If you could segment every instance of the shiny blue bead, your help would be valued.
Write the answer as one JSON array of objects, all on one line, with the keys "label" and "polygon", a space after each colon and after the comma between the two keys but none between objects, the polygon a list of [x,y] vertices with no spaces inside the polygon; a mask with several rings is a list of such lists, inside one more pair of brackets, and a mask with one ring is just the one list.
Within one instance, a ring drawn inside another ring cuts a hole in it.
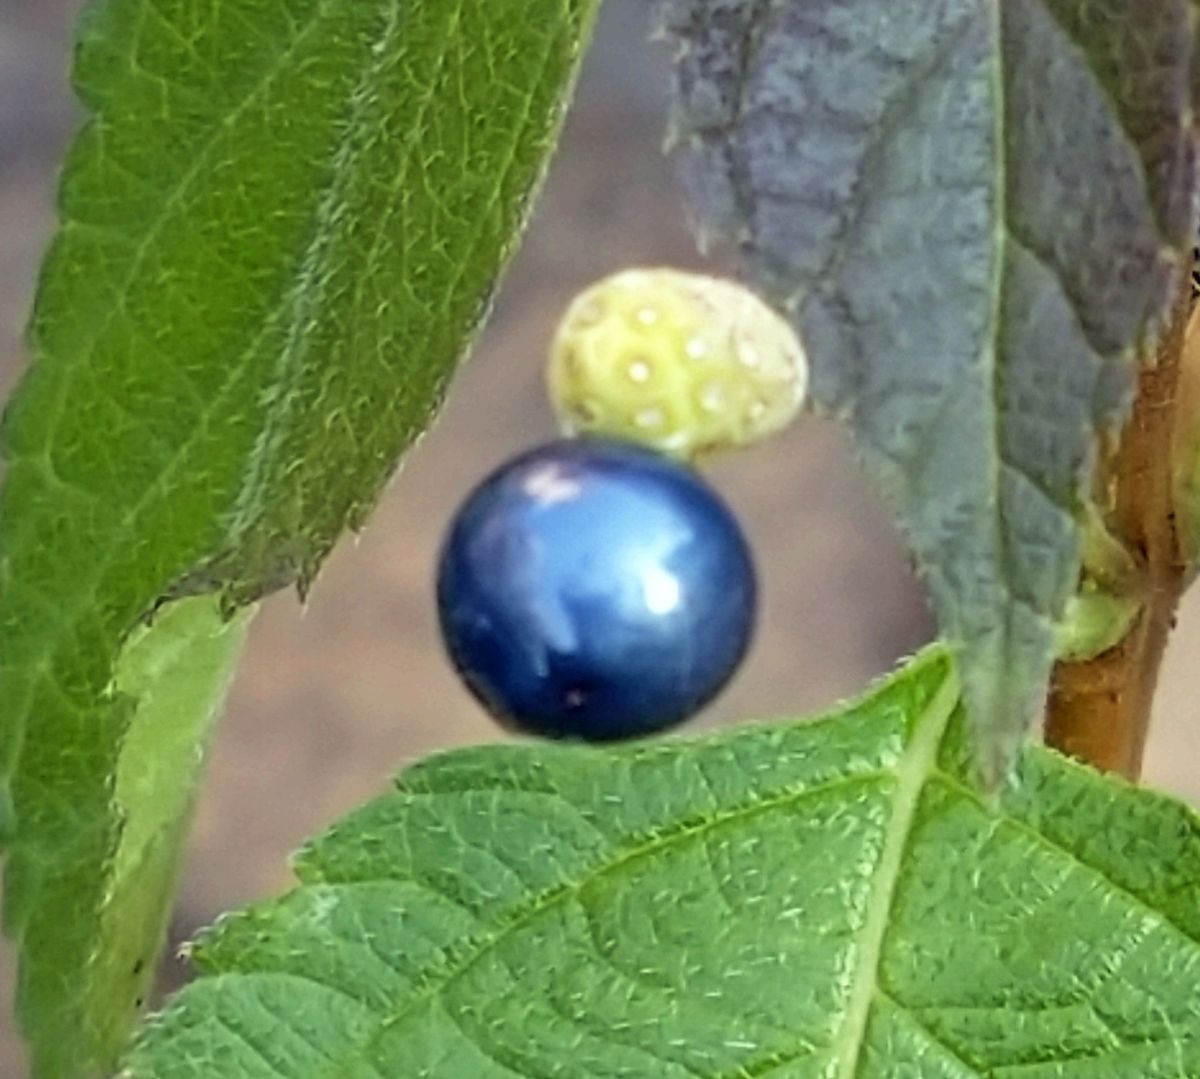
[{"label": "shiny blue bead", "polygon": [[715,696],[745,655],[755,620],[756,582],[748,546],[732,513],[693,470],[632,444],[594,439],[556,441],[521,455],[487,478],[470,496],[453,521],[441,555],[438,577],[438,601],[442,632],[451,659],[475,697],[502,723],[546,736],[602,741],[643,735],[681,722]]}]

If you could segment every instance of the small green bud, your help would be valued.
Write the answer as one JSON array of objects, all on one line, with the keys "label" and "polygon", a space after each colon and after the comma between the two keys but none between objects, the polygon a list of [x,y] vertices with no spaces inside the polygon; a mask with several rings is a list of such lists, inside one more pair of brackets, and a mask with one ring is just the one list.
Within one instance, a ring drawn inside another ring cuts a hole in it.
[{"label": "small green bud", "polygon": [[1079,662],[1092,659],[1120,643],[1131,629],[1140,609],[1140,604],[1133,598],[1115,595],[1105,591],[1093,582],[1086,581],[1080,591],[1073,595],[1068,602],[1064,618],[1056,630],[1056,654],[1058,659],[1073,662]]},{"label": "small green bud", "polygon": [[1099,508],[1090,502],[1085,505],[1080,523],[1082,542],[1081,550],[1082,568],[1079,588],[1069,600],[1056,633],[1056,654],[1059,660],[1077,662],[1089,660],[1118,645],[1130,631],[1142,608],[1143,575],[1138,562],[1125,546],[1109,531]]}]

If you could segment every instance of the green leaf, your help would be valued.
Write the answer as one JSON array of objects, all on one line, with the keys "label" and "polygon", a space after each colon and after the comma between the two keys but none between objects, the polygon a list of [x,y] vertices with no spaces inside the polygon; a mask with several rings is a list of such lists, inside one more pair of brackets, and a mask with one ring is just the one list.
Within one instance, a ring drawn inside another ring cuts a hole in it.
[{"label": "green leaf", "polygon": [[151,626],[141,627],[131,635],[120,654],[114,682],[116,693],[137,704],[121,747],[112,799],[123,815],[116,852],[105,870],[109,891],[102,906],[89,979],[96,987],[104,987],[109,996],[88,993],[82,997],[84,1029],[111,1053],[119,1052],[154,980],[199,783],[203,775],[209,743],[251,619],[252,609],[227,620],[212,597],[192,597],[166,607]]},{"label": "green leaf", "polygon": [[1002,774],[1044,699],[1058,622],[1079,578],[1078,515],[1092,476],[1098,433],[1113,434],[1127,415],[1137,360],[1156,335],[1190,256],[1195,167],[1190,88],[1194,34],[1188,0],[855,0],[815,3],[810,0],[666,0],[666,28],[676,47],[674,126],[691,203],[702,238],[733,241],[752,276],[792,319],[809,349],[817,403],[847,422],[866,466],[897,514],[933,596],[943,635],[959,649],[985,774]]},{"label": "green leaf", "polygon": [[869,696],[822,720],[608,750],[542,745],[484,747],[433,758],[402,774],[393,791],[353,814],[297,857],[295,891],[221,921],[193,950],[202,975],[149,1024],[127,1063],[124,1079],[294,1079],[383,1076],[471,1079],[732,1079],[736,1077],[1097,1079],[1101,1076],[1179,1077],[1200,1071],[1200,818],[1177,803],[1100,776],[1038,747],[1026,750],[1018,779],[992,805],[969,786],[957,682],[947,650],[928,651]]},{"label": "green leaf", "polygon": [[20,1005],[39,1077],[88,1075],[109,1063],[128,1004],[123,939],[162,920],[160,868],[175,858],[165,851],[143,866],[116,852],[121,830],[142,831],[118,777],[165,767],[162,745],[125,736],[136,702],[112,688],[124,641],[163,602],[193,593],[218,593],[226,610],[293,581],[303,590],[341,532],[360,525],[403,451],[427,424],[487,305],[546,163],[597,0],[505,0],[414,3],[397,0],[106,0],[91,5],[82,25],[74,79],[90,115],[70,154],[61,192],[61,228],[45,263],[31,333],[34,365],[10,405],[3,437],[9,467],[0,505],[0,805],[9,841],[5,924],[21,944]]},{"label": "green leaf", "polygon": [[[121,1050],[155,976],[187,830],[210,739],[244,639],[249,613],[226,620],[213,597],[194,597],[166,607],[152,625],[134,629],[120,655],[110,692],[114,710],[126,722],[106,805],[98,797],[42,808],[38,822],[59,837],[59,845],[39,850],[17,844],[7,873],[7,924],[27,949],[20,992],[26,1017],[37,1019],[39,1030],[57,1031],[57,1041],[33,1040],[35,1075],[82,1075],[85,1053],[112,1058]],[[76,752],[89,746],[77,736]],[[55,759],[44,751],[38,760]],[[95,900],[93,888],[105,889]]]}]

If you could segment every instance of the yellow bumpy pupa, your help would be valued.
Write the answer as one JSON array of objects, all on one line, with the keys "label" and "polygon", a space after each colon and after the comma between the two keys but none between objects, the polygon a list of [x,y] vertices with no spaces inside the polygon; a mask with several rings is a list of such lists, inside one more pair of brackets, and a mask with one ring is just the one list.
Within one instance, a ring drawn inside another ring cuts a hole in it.
[{"label": "yellow bumpy pupa", "polygon": [[780,430],[791,421],[803,403],[807,385],[807,361],[799,339],[785,320],[738,282],[666,269],[631,269],[609,276],[580,293],[567,309],[553,342],[547,376],[551,399],[567,432],[621,437],[688,460],[700,453],[743,445]]}]

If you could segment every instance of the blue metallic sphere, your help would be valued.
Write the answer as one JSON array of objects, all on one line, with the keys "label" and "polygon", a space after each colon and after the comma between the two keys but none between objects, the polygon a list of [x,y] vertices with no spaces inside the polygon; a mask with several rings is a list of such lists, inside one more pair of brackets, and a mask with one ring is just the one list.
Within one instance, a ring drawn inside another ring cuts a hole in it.
[{"label": "blue metallic sphere", "polygon": [[451,660],[474,695],[503,724],[550,737],[604,741],[647,734],[681,722],[712,698],[728,680],[747,651],[756,616],[756,580],[748,546],[730,510],[693,470],[630,443],[593,439],[556,441],[519,456],[496,471],[473,492],[452,522],[440,559],[437,593],[442,632]]}]

